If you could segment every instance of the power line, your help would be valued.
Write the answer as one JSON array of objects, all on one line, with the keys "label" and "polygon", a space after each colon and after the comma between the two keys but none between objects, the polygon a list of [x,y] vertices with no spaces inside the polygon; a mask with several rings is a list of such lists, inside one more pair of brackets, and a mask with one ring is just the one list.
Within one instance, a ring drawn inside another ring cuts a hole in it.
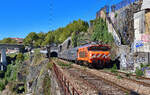
[{"label": "power line", "polygon": [[53,28],[53,0],[50,0],[49,9],[50,9],[49,16],[49,24],[48,22],[49,26],[49,30],[52,30]]}]

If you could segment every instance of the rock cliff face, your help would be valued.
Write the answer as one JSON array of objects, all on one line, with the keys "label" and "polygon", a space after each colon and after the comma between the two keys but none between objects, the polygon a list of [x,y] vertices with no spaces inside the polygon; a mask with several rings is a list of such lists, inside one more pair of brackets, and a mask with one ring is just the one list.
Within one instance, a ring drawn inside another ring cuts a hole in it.
[{"label": "rock cliff face", "polygon": [[[35,65],[32,63],[33,62],[32,60],[31,64],[28,68],[28,73],[26,77],[26,91],[28,92],[25,92],[29,95],[45,95],[44,92],[45,90],[43,86],[46,86],[44,82],[46,82],[49,80],[45,81],[44,80],[46,77],[49,78],[49,75],[47,65],[49,62],[49,60],[48,59],[44,59],[44,60],[39,63],[41,64]],[[51,84],[46,84],[49,85]]]},{"label": "rock cliff face", "polygon": [[[5,88],[1,93],[0,91],[0,95],[63,95],[62,92],[60,85],[57,82],[56,76],[55,75],[52,69],[52,65],[49,61],[49,59],[45,58],[42,54],[38,53],[36,54],[32,54],[34,55],[30,56],[30,60],[22,62],[20,62],[16,64],[11,64],[10,68],[7,70],[11,69],[10,70],[13,76],[14,74],[13,72],[16,71],[15,72],[16,78],[14,80],[10,81],[6,84]],[[14,67],[16,67],[15,70],[14,70],[13,66]],[[13,70],[15,71],[12,71],[13,68]]]}]

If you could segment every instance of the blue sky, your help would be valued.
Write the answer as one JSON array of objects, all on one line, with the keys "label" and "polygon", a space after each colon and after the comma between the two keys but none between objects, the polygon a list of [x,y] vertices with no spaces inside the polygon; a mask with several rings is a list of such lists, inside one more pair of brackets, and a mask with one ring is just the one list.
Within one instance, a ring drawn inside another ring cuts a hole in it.
[{"label": "blue sky", "polygon": [[49,32],[47,31],[54,29],[52,30],[59,28],[57,27],[62,27],[74,20],[82,19],[88,21],[95,18],[96,12],[102,7],[106,4],[111,4],[119,2],[121,0],[0,0],[0,39],[2,39],[6,37],[17,37],[24,38],[28,33],[33,32]]}]

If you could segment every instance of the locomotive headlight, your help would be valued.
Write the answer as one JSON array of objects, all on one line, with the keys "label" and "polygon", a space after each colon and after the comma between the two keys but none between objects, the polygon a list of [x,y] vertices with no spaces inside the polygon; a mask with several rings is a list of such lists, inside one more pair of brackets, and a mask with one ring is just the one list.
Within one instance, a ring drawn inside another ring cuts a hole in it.
[{"label": "locomotive headlight", "polygon": [[92,54],[90,54],[90,57],[92,57]]}]

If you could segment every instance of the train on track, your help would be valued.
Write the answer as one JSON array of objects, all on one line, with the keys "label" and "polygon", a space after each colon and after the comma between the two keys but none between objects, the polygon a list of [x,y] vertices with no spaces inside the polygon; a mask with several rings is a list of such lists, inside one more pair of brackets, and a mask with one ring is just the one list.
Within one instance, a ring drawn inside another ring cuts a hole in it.
[{"label": "train on track", "polygon": [[111,47],[107,45],[93,44],[87,44],[85,45],[73,48],[65,49],[66,50],[61,50],[61,47],[59,47],[58,58],[65,59],[63,60],[73,61],[77,63],[78,64],[85,64],[93,67],[95,68],[99,67],[97,68],[102,68],[106,66],[110,66],[110,60],[111,62],[110,54],[111,56],[110,51]]}]

